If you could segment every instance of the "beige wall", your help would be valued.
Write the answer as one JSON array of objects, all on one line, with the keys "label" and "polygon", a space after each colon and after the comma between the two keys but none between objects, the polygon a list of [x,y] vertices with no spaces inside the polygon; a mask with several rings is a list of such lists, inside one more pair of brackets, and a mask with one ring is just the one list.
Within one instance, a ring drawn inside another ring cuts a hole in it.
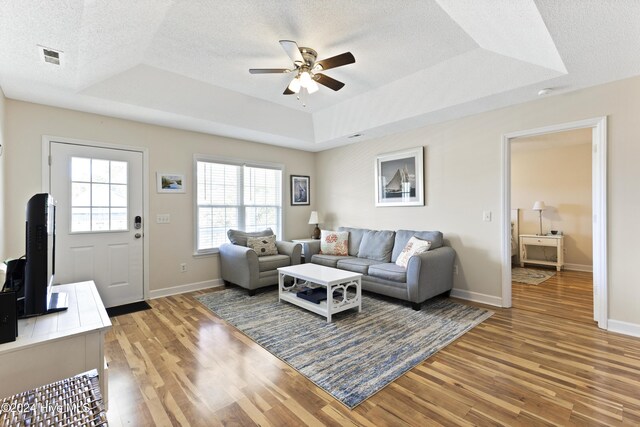
[{"label": "beige wall", "polygon": [[[5,250],[5,199],[4,190],[6,181],[4,164],[6,156],[3,153],[0,157],[0,262],[4,261],[7,258]],[[0,89],[0,146],[3,146],[0,150],[4,151],[6,122],[5,117],[6,103],[6,99],[1,88]],[[2,275],[1,279],[5,279]]]},{"label": "beige wall", "polygon": [[565,255],[565,263],[570,264],[567,268],[593,267],[592,251],[592,196],[591,192],[592,158],[591,139],[580,144],[574,145],[554,145],[544,148],[528,148],[526,142],[512,142],[511,171],[511,207],[520,209],[520,234],[539,234],[539,213],[531,209],[536,200],[543,200],[548,208],[542,212],[542,229],[544,234],[552,230],[560,230],[564,233]]},{"label": "beige wall", "polygon": [[[637,249],[631,237],[640,234],[640,222],[634,214],[640,210],[640,191],[636,191],[636,183],[640,181],[640,168],[636,165],[640,155],[640,76],[571,93],[547,97],[531,102],[382,138],[322,152],[317,155],[316,170],[322,187],[316,204],[326,219],[324,227],[347,225],[389,229],[410,228],[442,231],[457,253],[458,275],[454,277],[454,288],[496,297],[501,297],[501,200],[502,136],[506,133],[608,115],[608,214],[609,318],[640,325],[640,311],[636,308],[640,297],[640,270],[633,268],[637,260]],[[422,207],[374,207],[374,160],[376,154],[417,146],[425,146],[426,205]],[[482,222],[482,210],[492,210],[493,222]]]},{"label": "beige wall", "polygon": [[[6,100],[7,145],[5,166],[7,179],[5,199],[7,231],[6,238],[8,256],[18,256],[24,253],[24,208],[30,196],[41,191],[41,135],[49,135],[118,144],[145,147],[149,149],[149,204],[150,284],[151,291],[170,287],[219,279],[219,264],[217,256],[193,257],[193,154],[197,153],[285,164],[285,192],[283,200],[284,238],[293,238],[310,235],[312,227],[307,224],[312,206],[289,206],[289,174],[311,175],[313,204],[316,185],[314,158],[312,153],[191,132],[12,100]],[[186,194],[157,194],[154,174],[158,171],[185,173],[188,190]],[[171,224],[155,224],[155,218],[157,213],[170,213]],[[187,263],[188,271],[180,274],[178,265],[182,262]]]}]

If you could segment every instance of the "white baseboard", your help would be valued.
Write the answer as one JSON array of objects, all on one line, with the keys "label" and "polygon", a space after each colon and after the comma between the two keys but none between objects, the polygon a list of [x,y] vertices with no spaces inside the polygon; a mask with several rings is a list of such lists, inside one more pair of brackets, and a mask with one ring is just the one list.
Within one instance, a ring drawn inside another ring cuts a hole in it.
[{"label": "white baseboard", "polygon": [[502,298],[490,295],[459,289],[453,289],[451,291],[450,296],[453,297],[493,306],[502,307]]},{"label": "white baseboard", "polygon": [[153,299],[195,291],[198,290],[221,286],[224,284],[222,279],[215,279],[211,280],[193,283],[175,286],[174,287],[164,288],[150,291],[150,299]]},{"label": "white baseboard", "polygon": [[640,337],[640,324],[635,324],[633,323],[609,319],[607,323],[608,331],[632,336],[636,337]]},{"label": "white baseboard", "polygon": [[585,265],[577,264],[565,263],[564,265],[564,269],[572,271],[591,272],[593,272],[593,266],[591,265]]}]

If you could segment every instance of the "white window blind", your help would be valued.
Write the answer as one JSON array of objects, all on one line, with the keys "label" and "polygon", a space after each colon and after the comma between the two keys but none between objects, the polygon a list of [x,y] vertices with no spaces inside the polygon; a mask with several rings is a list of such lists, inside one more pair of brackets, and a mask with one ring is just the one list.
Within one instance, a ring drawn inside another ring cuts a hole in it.
[{"label": "white window blind", "polygon": [[258,231],[270,227],[277,236],[281,236],[282,184],[282,169],[277,167],[250,166],[205,159],[196,159],[197,200],[196,231],[196,253],[210,252],[223,243],[228,242],[227,229],[238,229],[248,231]]}]

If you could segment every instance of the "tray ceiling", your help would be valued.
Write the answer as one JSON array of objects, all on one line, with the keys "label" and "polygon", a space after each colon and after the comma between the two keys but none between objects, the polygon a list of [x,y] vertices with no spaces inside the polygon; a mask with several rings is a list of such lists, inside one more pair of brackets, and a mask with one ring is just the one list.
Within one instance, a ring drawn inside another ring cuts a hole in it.
[{"label": "tray ceiling", "polygon": [[[471,0],[428,0],[395,2],[383,1],[322,1],[322,7],[303,1],[256,2],[243,0],[231,1],[127,0],[95,1],[5,0],[0,5],[0,86],[9,98],[80,110],[190,130],[315,151],[535,99],[540,88],[556,88],[552,95],[640,74],[640,55],[636,54],[640,35],[640,2],[632,0],[605,1],[501,0],[482,2]],[[306,108],[293,96],[282,96],[291,74],[249,75],[248,68],[288,68],[291,63],[277,41],[286,38],[317,50],[320,60],[350,50],[357,62],[325,73],[347,84],[337,93],[324,87],[310,96]],[[38,45],[61,51],[61,66],[44,63]],[[364,134],[359,138],[348,138],[355,133]]]}]

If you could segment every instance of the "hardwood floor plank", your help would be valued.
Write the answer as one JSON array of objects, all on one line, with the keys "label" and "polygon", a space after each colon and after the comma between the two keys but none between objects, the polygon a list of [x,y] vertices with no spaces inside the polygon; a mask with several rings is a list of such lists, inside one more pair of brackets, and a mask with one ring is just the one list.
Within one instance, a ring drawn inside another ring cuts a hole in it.
[{"label": "hardwood floor plank", "polygon": [[112,318],[113,327],[104,340],[109,369],[110,408],[108,415],[111,425],[195,425],[242,425],[282,426],[297,425],[411,426],[424,425],[640,425],[640,339],[599,330],[592,319],[593,294],[590,273],[563,272],[539,286],[513,284],[513,309],[491,308],[496,314],[461,337],[352,410],[345,407],[297,372],[212,313],[194,298],[203,291],[157,299],[150,302],[153,309]]}]

